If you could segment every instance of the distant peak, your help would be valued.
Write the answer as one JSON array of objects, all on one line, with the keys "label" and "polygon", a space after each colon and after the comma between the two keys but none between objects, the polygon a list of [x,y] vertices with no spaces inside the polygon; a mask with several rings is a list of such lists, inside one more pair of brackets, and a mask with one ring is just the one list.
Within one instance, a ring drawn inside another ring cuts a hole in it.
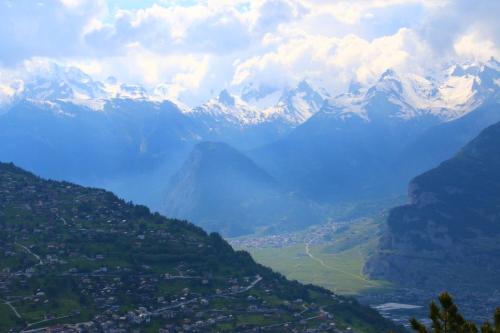
[{"label": "distant peak", "polygon": [[244,101],[248,102],[254,100],[256,101],[264,99],[275,92],[279,91],[279,88],[263,84],[255,85],[252,83],[248,83],[242,90],[241,97]]},{"label": "distant peak", "polygon": [[456,64],[450,68],[449,72],[451,76],[461,77],[469,75],[474,76],[482,75],[489,72],[493,71],[500,72],[500,64],[493,57],[486,62],[480,63],[472,63]]},{"label": "distant peak", "polygon": [[461,76],[465,75],[465,71],[462,66],[458,65],[454,65],[452,70],[451,73],[452,76]]},{"label": "distant peak", "polygon": [[235,104],[235,100],[233,96],[225,89],[221,91],[218,97],[218,101],[223,104],[227,106],[234,106]]},{"label": "distant peak", "polygon": [[313,90],[309,83],[305,80],[301,80],[303,81],[300,81],[297,87],[298,90],[301,91],[309,91]]},{"label": "distant peak", "polygon": [[90,78],[90,76],[78,68],[73,66],[71,66],[64,69],[64,71],[65,73],[74,77],[79,77]]},{"label": "distant peak", "polygon": [[88,83],[93,82],[92,78],[87,74],[78,68],[73,66],[62,66],[55,63],[50,63],[42,66],[36,67],[30,71],[30,80],[33,81],[39,80],[50,81],[70,82]]},{"label": "distant peak", "polygon": [[117,78],[113,76],[109,76],[106,78],[106,82],[107,84],[116,85],[118,82]]},{"label": "distant peak", "polygon": [[292,96],[294,96],[298,94],[305,94],[308,96],[314,96],[318,95],[319,97],[319,93],[304,79],[299,82],[295,88],[285,88],[282,93],[281,97],[281,101]]},{"label": "distant peak", "polygon": [[362,87],[361,83],[355,80],[351,80],[351,81],[348,88],[348,92],[355,95],[359,94],[360,90]]},{"label": "distant peak", "polygon": [[145,98],[147,97],[147,93],[145,89],[145,88],[138,84],[129,84],[125,83],[120,85],[120,94],[122,97],[133,98]]},{"label": "distant peak", "polygon": [[370,95],[376,92],[390,92],[394,93],[398,95],[402,94],[403,88],[400,78],[393,69],[387,69],[380,77],[377,83],[368,90],[368,92]]},{"label": "distant peak", "polygon": [[499,62],[493,57],[492,57],[488,60],[487,65],[487,66],[492,68],[498,71],[499,69],[500,71],[500,62]]},{"label": "distant peak", "polygon": [[397,77],[396,72],[392,69],[388,68],[390,69],[386,69],[382,74],[380,78],[380,80],[391,79]]}]

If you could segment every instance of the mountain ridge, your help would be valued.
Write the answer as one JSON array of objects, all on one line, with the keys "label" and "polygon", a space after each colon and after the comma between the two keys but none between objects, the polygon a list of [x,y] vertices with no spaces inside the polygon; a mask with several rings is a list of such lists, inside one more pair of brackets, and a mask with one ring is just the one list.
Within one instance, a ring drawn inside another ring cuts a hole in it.
[{"label": "mountain ridge", "polygon": [[[243,89],[241,96],[236,96],[242,110],[236,109],[226,115],[241,124],[251,124],[256,121],[261,122],[278,118],[295,125],[302,123],[319,110],[325,99],[340,107],[355,110],[356,96],[364,95],[368,97],[383,91],[392,94],[392,98],[402,105],[406,105],[407,110],[402,117],[412,117],[425,110],[445,119],[457,118],[478,106],[479,101],[474,100],[476,94],[480,93],[479,100],[485,95],[498,94],[495,90],[498,86],[498,72],[500,67],[497,61],[493,58],[486,62],[457,64],[429,76],[424,76],[410,73],[400,74],[389,68],[372,84],[366,85],[356,84],[356,88],[335,97],[329,97],[323,89],[313,88],[310,83],[303,79],[294,87],[282,90],[275,88],[263,88],[259,90],[253,88]],[[150,90],[138,84],[118,82],[115,78],[109,78],[104,82],[97,81],[76,67],[65,67],[53,63],[33,70],[19,79],[7,81],[0,85],[1,90],[10,100],[22,99],[49,100],[62,99],[82,103],[86,100],[97,100],[117,98],[125,98],[161,101],[169,98],[164,92],[164,83]],[[210,111],[210,107],[220,107],[213,103],[218,99],[213,99],[206,104],[186,110],[180,102],[172,101],[188,113],[193,113],[194,109]],[[258,100],[277,93],[277,97],[270,105],[260,106]],[[250,118],[238,116],[240,112],[253,114]],[[228,90],[221,90],[229,96]]]}]

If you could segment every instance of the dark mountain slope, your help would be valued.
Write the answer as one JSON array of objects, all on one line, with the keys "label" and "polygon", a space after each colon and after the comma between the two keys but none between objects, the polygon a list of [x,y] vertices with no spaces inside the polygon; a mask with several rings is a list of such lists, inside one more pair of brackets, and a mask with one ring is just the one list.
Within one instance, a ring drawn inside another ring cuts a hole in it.
[{"label": "dark mountain slope", "polygon": [[113,176],[135,174],[153,169],[166,161],[174,160],[178,154],[195,142],[199,134],[193,121],[183,115],[175,105],[169,102],[155,103],[125,99],[116,99],[104,102],[103,111],[96,111],[84,106],[62,101],[43,102],[20,101],[0,116],[0,158],[5,161],[11,161],[27,169],[32,170],[43,176],[58,179],[85,181]]},{"label": "dark mountain slope", "polygon": [[[238,332],[272,326],[272,332],[285,332],[302,327],[300,320],[320,315],[317,319],[307,320],[307,327],[318,328],[322,331],[345,330],[349,325],[359,332],[384,332],[394,328],[391,323],[383,319],[373,310],[362,306],[353,300],[337,296],[323,289],[288,281],[281,276],[254,262],[247,253],[234,251],[218,234],[208,234],[191,224],[165,218],[157,214],[150,214],[146,207],[132,205],[103,190],[80,187],[69,183],[43,180],[10,164],[0,164],[0,299],[2,311],[8,311],[7,315],[0,316],[0,331],[53,326],[64,323],[64,331],[83,329],[88,332],[140,330],[146,332],[157,332],[161,328],[178,331],[207,332]],[[73,324],[71,330],[67,323]]]},{"label": "dark mountain slope", "polygon": [[237,235],[254,232],[260,227],[290,229],[320,222],[320,209],[306,200],[302,200],[295,195],[287,192],[268,174],[243,154],[226,144],[222,143],[205,142],[196,145],[182,167],[173,177],[168,187],[164,211],[171,216],[188,219],[210,230],[220,231],[228,235]]},{"label": "dark mountain slope", "polygon": [[373,277],[388,279],[404,285],[451,289],[466,286],[466,290],[497,288],[500,274],[500,200],[500,122],[486,129],[475,139],[468,144],[454,157],[444,162],[440,166],[417,177],[411,182],[409,188],[410,204],[393,209],[388,218],[388,228],[381,238],[379,251],[364,268]]},{"label": "dark mountain slope", "polygon": [[0,115],[0,160],[11,162],[35,173],[53,179],[73,181],[81,184],[107,188],[128,199],[145,204],[155,210],[159,210],[164,184],[157,186],[159,179],[171,176],[189,152],[191,148],[199,139],[203,132],[194,121],[185,116],[175,105],[169,102],[160,103],[147,101],[126,99],[111,99],[103,102],[102,110],[95,110],[86,106],[59,100],[48,102],[21,100]]},{"label": "dark mountain slope", "polygon": [[413,177],[439,165],[443,161],[452,157],[465,145],[478,135],[485,128],[500,121],[500,104],[496,101],[489,101],[472,112],[458,119],[440,124],[432,127],[427,130],[403,150],[397,159],[390,168],[393,172],[391,177],[399,177],[398,183],[406,185]]}]

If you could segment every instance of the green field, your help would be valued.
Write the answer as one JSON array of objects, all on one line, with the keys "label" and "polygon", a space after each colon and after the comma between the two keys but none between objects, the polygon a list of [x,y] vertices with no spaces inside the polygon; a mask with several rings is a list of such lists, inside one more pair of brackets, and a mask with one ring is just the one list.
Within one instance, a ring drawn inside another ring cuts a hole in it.
[{"label": "green field", "polygon": [[315,245],[308,246],[306,242],[282,248],[270,247],[259,248],[251,247],[242,247],[246,251],[250,252],[256,261],[272,268],[290,278],[305,283],[311,283],[325,287],[340,294],[356,294],[377,291],[391,287],[387,282],[371,280],[363,274],[362,269],[367,258],[374,249],[377,242],[377,233],[379,225],[371,220],[355,222],[332,235],[332,239]]}]

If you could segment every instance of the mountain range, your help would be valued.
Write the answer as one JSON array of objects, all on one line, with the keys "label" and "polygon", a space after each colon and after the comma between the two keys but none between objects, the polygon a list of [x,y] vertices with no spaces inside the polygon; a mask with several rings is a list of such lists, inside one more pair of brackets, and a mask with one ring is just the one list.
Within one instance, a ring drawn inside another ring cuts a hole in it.
[{"label": "mountain range", "polygon": [[[212,198],[229,198],[224,221],[205,224],[225,231],[253,232],[256,226],[248,227],[248,220],[258,221],[255,210],[266,211],[266,200],[254,200],[258,196],[274,199],[277,207],[287,206],[291,209],[276,209],[262,225],[280,225],[276,220],[287,221],[291,210],[300,217],[301,223],[290,222],[294,227],[317,223],[318,217],[310,218],[310,207],[321,207],[319,221],[328,219],[331,206],[362,200],[374,200],[403,194],[407,183],[411,178],[450,157],[484,128],[500,120],[498,85],[500,65],[493,59],[483,64],[460,64],[429,75],[403,74],[388,69],[370,86],[353,82],[346,93],[334,96],[304,80],[295,86],[281,90],[270,87],[245,87],[239,96],[224,89],[217,97],[193,108],[166,100],[161,86],[151,90],[138,85],[121,83],[112,77],[100,83],[77,69],[53,65],[45,70],[8,84],[0,84],[2,94],[0,112],[0,159],[14,162],[45,177],[68,180],[109,189],[130,200],[146,204],[155,210],[192,218],[196,222],[200,207],[210,221],[221,208],[210,204]],[[233,186],[216,186],[209,182],[195,186],[190,179],[220,179],[230,170],[235,178]],[[203,170],[199,167],[213,160],[211,154],[221,157],[216,166]],[[243,178],[251,191],[235,193],[236,186]],[[235,160],[243,160],[253,168],[233,169]],[[216,150],[203,149],[205,141],[221,143]],[[256,171],[267,175],[273,182],[264,182],[254,175]],[[236,225],[229,228],[228,221]],[[179,205],[179,197],[185,200]]]},{"label": "mountain range", "polygon": [[[399,76],[392,70],[386,71],[374,85],[366,89],[358,89],[327,100],[323,107],[308,120],[284,138],[265,146],[252,150],[249,155],[260,165],[279,180],[317,200],[326,202],[355,200],[401,194],[405,185],[413,176],[436,165],[444,159],[450,157],[462,146],[478,134],[480,130],[500,119],[498,84],[499,80],[498,62],[492,61],[489,65],[461,67],[456,66],[444,74],[444,79],[440,84],[412,75]],[[439,135],[443,130],[447,132],[446,136]]]}]

